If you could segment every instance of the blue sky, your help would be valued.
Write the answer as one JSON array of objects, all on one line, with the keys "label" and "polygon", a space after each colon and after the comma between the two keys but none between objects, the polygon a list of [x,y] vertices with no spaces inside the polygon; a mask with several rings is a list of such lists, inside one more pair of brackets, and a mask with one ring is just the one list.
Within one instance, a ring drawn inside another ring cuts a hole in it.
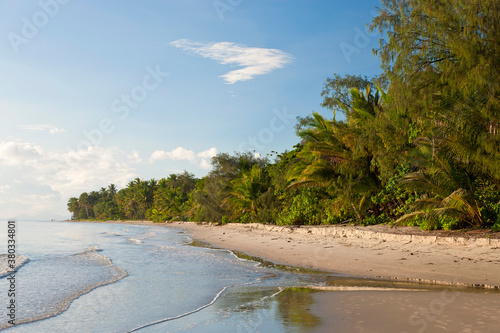
[{"label": "blue sky", "polygon": [[272,150],[282,152],[299,142],[294,132],[295,117],[309,115],[312,111],[329,112],[321,109],[321,91],[326,78],[335,74],[358,74],[372,76],[380,73],[379,61],[370,51],[377,46],[379,35],[365,33],[366,25],[373,17],[378,1],[287,0],[153,0],[145,1],[49,0],[29,1],[1,0],[0,5],[0,104],[0,218],[39,217],[52,218],[69,217],[66,208],[67,198],[114,183],[120,188],[133,178],[156,179],[187,170],[202,178],[210,169],[210,157],[217,153],[251,150],[264,156]]}]

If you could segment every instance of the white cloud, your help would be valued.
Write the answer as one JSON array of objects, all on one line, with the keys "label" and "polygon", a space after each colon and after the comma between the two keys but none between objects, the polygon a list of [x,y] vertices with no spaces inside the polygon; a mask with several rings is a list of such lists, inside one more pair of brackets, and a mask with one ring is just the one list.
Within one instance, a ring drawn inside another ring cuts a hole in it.
[{"label": "white cloud", "polygon": [[[73,196],[78,196],[83,192],[97,190],[112,183],[123,188],[130,180],[139,176],[134,166],[142,161],[138,151],[125,152],[115,147],[104,147],[93,146],[83,150],[76,150],[61,151],[47,149],[40,145],[28,142],[14,141],[0,141],[0,218],[8,218],[25,214],[29,216],[51,216],[56,215],[69,217],[66,207],[68,199]],[[194,164],[203,169],[210,169],[210,157],[217,155],[217,149],[212,148],[196,153],[194,151],[179,147],[169,152],[157,151],[151,155],[150,162],[162,159],[183,160]]]},{"label": "white cloud", "polygon": [[5,192],[11,188],[11,186],[9,185],[1,185],[0,188],[0,193]]},{"label": "white cloud", "polygon": [[217,149],[214,147],[213,147],[209,149],[204,151],[197,154],[198,157],[203,158],[211,158],[217,155]]},{"label": "white cloud", "polygon": [[[9,204],[0,204],[0,211],[2,215],[14,216],[23,213],[30,215],[45,214],[49,213],[70,216],[65,210],[68,197],[79,195],[81,192],[95,190],[112,183],[122,187],[129,181],[137,176],[135,169],[128,165],[126,153],[116,148],[91,147],[85,150],[75,151],[51,151],[35,144],[24,142],[0,141],[0,166],[2,170],[0,177],[0,183],[4,192],[0,191],[0,200]],[[6,194],[5,189],[10,190]]]},{"label": "white cloud", "polygon": [[200,162],[200,166],[202,169],[209,170],[211,167],[211,165],[209,161],[205,159],[204,159]]},{"label": "white cloud", "polygon": [[7,142],[0,142],[0,162],[6,165],[11,166],[26,164],[30,164],[37,160],[41,156],[42,152],[42,147],[29,143]]},{"label": "white cloud", "polygon": [[133,150],[131,154],[127,155],[127,158],[133,163],[141,163],[143,161],[142,158],[140,158],[139,152],[135,150]]},{"label": "white cloud", "polygon": [[282,68],[294,59],[291,55],[279,49],[273,49],[253,47],[248,47],[244,45],[240,45],[230,42],[222,42],[212,43],[194,42],[184,39],[180,39],[170,43],[170,44],[178,48],[196,53],[204,57],[215,60],[221,64],[227,64],[240,66],[244,68],[231,71],[221,76],[227,83],[232,84],[239,81],[244,81],[252,79],[256,76],[269,73],[276,69]]},{"label": "white cloud", "polygon": [[149,160],[150,163],[153,163],[159,160],[167,159],[172,160],[185,160],[197,164],[204,169],[210,169],[210,164],[208,160],[217,154],[217,149],[214,147],[196,154],[194,151],[186,149],[182,147],[178,147],[170,152],[159,150],[153,152]]},{"label": "white cloud", "polygon": [[25,130],[32,131],[47,131],[51,134],[63,133],[67,131],[66,130],[58,128],[54,125],[50,124],[34,124],[32,125],[20,125],[21,128]]},{"label": "white cloud", "polygon": [[151,155],[150,162],[153,162],[157,160],[167,159],[174,160],[183,160],[194,161],[196,158],[194,151],[185,149],[186,148],[179,147],[169,152],[167,152],[159,150],[156,151]]}]

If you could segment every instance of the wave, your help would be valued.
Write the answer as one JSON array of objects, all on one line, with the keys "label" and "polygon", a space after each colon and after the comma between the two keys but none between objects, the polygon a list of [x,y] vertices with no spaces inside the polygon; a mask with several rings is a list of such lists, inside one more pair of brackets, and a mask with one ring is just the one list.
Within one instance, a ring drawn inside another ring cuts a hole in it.
[{"label": "wave", "polygon": [[8,255],[9,254],[1,254],[0,257],[0,278],[2,278],[12,273],[12,271],[16,271],[22,266],[28,262],[30,261],[27,257],[20,255],[16,255],[15,258],[15,263],[13,267],[10,267],[8,260],[9,260]]},{"label": "wave", "polygon": [[99,246],[93,245],[89,247],[86,251],[87,252],[102,252],[103,250],[98,247]]},{"label": "wave", "polygon": [[[109,258],[94,251],[87,251],[74,255],[33,261],[16,274],[16,280],[19,285],[17,288],[22,292],[22,297],[16,297],[17,306],[16,325],[27,323],[55,316],[67,310],[73,300],[97,288],[120,280],[128,275],[126,271],[119,267],[114,265]],[[11,326],[7,323],[8,317],[3,316],[0,320],[0,330]],[[8,304],[7,293],[0,293],[0,304]]]},{"label": "wave", "polygon": [[135,244],[142,244],[142,240],[134,238],[128,238],[129,241]]},{"label": "wave", "polygon": [[140,234],[135,235],[132,237],[126,239],[132,243],[137,244],[139,245],[144,243],[142,242],[147,239],[155,237],[157,234],[157,233],[152,231],[148,231]]},{"label": "wave", "polygon": [[108,236],[121,236],[121,235],[115,232],[102,232],[101,234]]}]

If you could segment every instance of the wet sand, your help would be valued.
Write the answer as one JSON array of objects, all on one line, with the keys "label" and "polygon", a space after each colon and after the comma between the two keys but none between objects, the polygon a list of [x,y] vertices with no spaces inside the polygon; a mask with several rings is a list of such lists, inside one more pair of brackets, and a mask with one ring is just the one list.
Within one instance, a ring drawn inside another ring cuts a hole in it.
[{"label": "wet sand", "polygon": [[358,292],[354,291],[319,293],[313,295],[314,302],[310,311],[321,319],[321,323],[314,332],[332,332],[332,328],[337,332],[375,333],[380,332],[473,332],[498,332],[500,325],[500,293],[488,294],[457,292],[449,288],[442,291],[416,291],[412,292],[402,291],[370,291]]},{"label": "wet sand", "polygon": [[[325,332],[496,332],[500,326],[500,240],[496,238],[497,234],[492,237],[470,237],[429,234],[410,228],[391,229],[386,226],[365,227],[286,228],[273,226],[232,224],[220,226],[182,222],[160,224],[148,222],[128,221],[124,222],[110,221],[110,223],[122,223],[146,225],[162,225],[168,227],[185,229],[193,238],[205,241],[217,247],[240,251],[281,264],[306,267],[339,274],[365,277],[386,278],[405,281],[419,281],[441,285],[440,289],[411,291],[403,290],[366,290],[362,288],[330,288],[334,291],[317,291],[312,294],[312,302],[306,309],[318,322],[307,331]],[[464,291],[456,286],[475,286]]]}]

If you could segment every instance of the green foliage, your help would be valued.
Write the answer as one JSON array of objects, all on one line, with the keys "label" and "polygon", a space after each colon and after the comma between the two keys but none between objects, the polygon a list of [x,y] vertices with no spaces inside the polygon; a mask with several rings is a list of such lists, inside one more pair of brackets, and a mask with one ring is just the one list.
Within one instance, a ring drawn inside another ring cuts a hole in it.
[{"label": "green foliage", "polygon": [[384,221],[390,220],[401,217],[401,216],[409,213],[413,210],[411,207],[418,198],[418,196],[413,192],[407,190],[399,184],[405,175],[411,172],[411,166],[409,162],[404,162],[395,169],[395,174],[387,180],[383,189],[378,193],[370,198],[373,203],[379,207],[384,213]]},{"label": "green foliage", "polygon": [[352,210],[346,209],[338,205],[338,201],[331,199],[327,198],[319,201],[320,209],[320,220],[322,224],[336,224],[349,222],[353,220],[354,216]]},{"label": "green foliage", "polygon": [[82,193],[79,198],[70,198],[68,204],[68,210],[73,213],[73,219],[91,219],[106,220],[127,219],[138,220],[149,219],[155,222],[164,222],[168,220],[184,220],[188,218],[191,206],[190,195],[195,186],[196,180],[192,174],[186,172],[182,174],[172,175],[159,181],[153,179],[145,181],[138,178],[128,183],[127,187],[118,191],[114,184],[109,185],[108,188],[103,188],[98,192]]},{"label": "green foliage", "polygon": [[286,206],[278,217],[277,224],[280,225],[309,225],[320,224],[318,204],[319,199],[318,196],[318,190],[309,188],[305,188],[293,197],[291,206]]},{"label": "green foliage", "polygon": [[498,88],[500,44],[497,39],[500,32],[500,3],[495,0],[441,1],[397,0],[382,0],[382,6],[371,25],[371,29],[386,34],[387,38],[380,41],[380,48],[374,52],[379,55],[385,74],[391,82],[390,93],[394,89],[401,93],[401,101],[408,105],[415,103],[422,106],[432,101],[432,93],[439,91],[446,94],[454,90],[459,90],[467,94],[475,91],[479,88],[488,95],[488,104],[498,108]]},{"label": "green foliage", "polygon": [[452,218],[447,216],[441,215],[429,218],[422,215],[418,215],[413,218],[406,220],[402,225],[413,226],[417,226],[423,230],[429,231],[432,230],[441,230],[439,229],[450,230],[459,229],[461,225],[459,218]]},{"label": "green foliage", "polygon": [[196,180],[193,175],[186,172],[182,174],[171,174],[168,178],[159,180],[153,196],[153,204],[146,214],[147,218],[156,222],[188,220],[190,215],[191,202],[190,194],[195,188]]},{"label": "green foliage", "polygon": [[385,87],[387,82],[378,80],[379,79],[370,80],[366,77],[351,75],[346,75],[343,77],[337,74],[334,74],[333,78],[327,78],[321,94],[323,98],[322,107],[330,109],[333,111],[333,118],[335,119],[337,111],[344,113],[345,108],[349,109],[352,108],[354,103],[351,91],[353,89],[360,91],[364,91],[367,87],[377,85],[381,87]]},{"label": "green foliage", "polygon": [[251,169],[247,171],[243,171],[239,177],[231,181],[229,190],[230,194],[226,201],[231,207],[234,212],[239,214],[243,213],[245,215],[249,212],[251,212],[253,216],[257,216],[259,208],[257,200],[265,190],[267,190],[268,183],[266,180],[262,170],[257,164],[254,164]]},{"label": "green foliage", "polygon": [[500,228],[500,193],[495,185],[488,181],[480,183],[476,182],[477,187],[475,195],[480,204],[480,213],[486,227],[490,227],[498,232]]},{"label": "green foliage", "polygon": [[[224,153],[219,154],[212,158],[213,169],[208,174],[197,186],[192,196],[193,208],[192,212],[194,221],[204,221],[221,222],[223,215],[232,222],[235,222],[239,215],[244,214],[249,209],[253,211],[258,209],[256,205],[257,193],[265,190],[265,186],[259,185],[259,177],[266,177],[261,173],[268,163],[267,159],[259,159],[249,152],[235,154],[234,156]],[[255,164],[261,171],[254,169],[254,175],[251,175],[251,170]],[[238,210],[244,207],[245,212]],[[260,176],[255,174],[260,172]]]},{"label": "green foliage", "polygon": [[378,192],[382,185],[380,181],[380,170],[382,151],[380,151],[382,144],[381,138],[374,130],[378,118],[383,112],[382,104],[386,94],[377,91],[373,92],[370,85],[366,85],[364,93],[355,88],[350,90],[351,97],[348,104],[342,104],[338,98],[337,106],[341,107],[346,117],[346,121],[329,120],[317,113],[313,113],[313,119],[307,128],[299,133],[304,143],[304,147],[297,155],[300,160],[288,172],[289,180],[293,181],[290,187],[318,187],[325,191],[337,201],[338,209],[353,210],[360,222],[370,208],[369,198]]},{"label": "green foliage", "polygon": [[224,224],[222,225],[229,223],[230,223],[230,221],[226,216],[222,216],[221,220],[221,224]]},{"label": "green foliage", "polygon": [[385,213],[381,213],[383,214],[377,215],[379,216],[371,215],[362,220],[360,223],[365,226],[378,224],[382,224],[388,222],[389,220]]}]

